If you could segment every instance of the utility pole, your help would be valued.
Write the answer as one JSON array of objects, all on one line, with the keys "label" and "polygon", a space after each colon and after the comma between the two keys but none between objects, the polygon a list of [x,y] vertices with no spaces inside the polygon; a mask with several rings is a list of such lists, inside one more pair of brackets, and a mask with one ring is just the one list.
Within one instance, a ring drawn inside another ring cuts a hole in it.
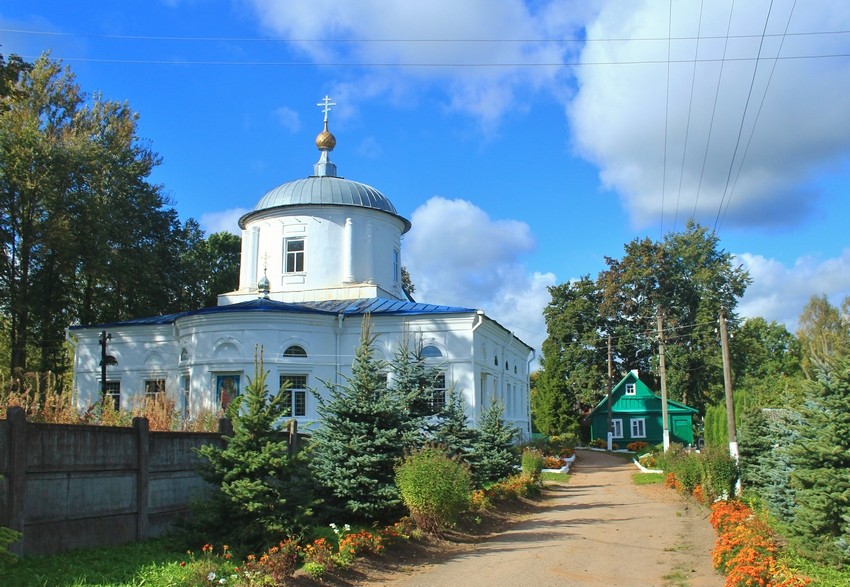
[{"label": "utility pole", "polygon": [[[736,465],[739,464],[739,454],[736,431],[734,402],[732,385],[731,366],[725,310],[721,310],[720,315],[720,329],[723,369],[727,417],[727,422],[729,441],[729,449],[730,455],[734,458]],[[735,489],[740,494],[740,479]]]},{"label": "utility pole", "polygon": [[613,447],[612,414],[612,399],[613,377],[612,341],[610,333],[607,338],[608,348],[608,369],[607,416],[608,428],[607,441],[607,450],[611,451]]},{"label": "utility pole", "polygon": [[659,347],[659,367],[661,383],[662,403],[663,448],[665,454],[670,446],[670,441],[668,419],[668,407],[666,377],[665,349],[661,310],[660,305],[657,311],[657,324]]}]

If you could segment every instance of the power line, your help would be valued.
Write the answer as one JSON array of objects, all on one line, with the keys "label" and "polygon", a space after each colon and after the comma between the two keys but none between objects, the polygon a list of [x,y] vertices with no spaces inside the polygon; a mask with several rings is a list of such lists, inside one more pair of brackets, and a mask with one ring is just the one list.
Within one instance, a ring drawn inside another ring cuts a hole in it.
[{"label": "power line", "polygon": [[[760,115],[776,68],[777,60],[775,59],[772,66],[755,118],[753,125],[748,138],[747,144],[742,157],[731,191],[721,218],[718,227],[721,226],[732,200],[740,175],[745,163]],[[786,23],[785,30],[787,33],[796,5],[796,0],[794,0]],[[783,35],[777,54],[777,58],[782,50],[785,38]]]},{"label": "power line", "polygon": [[475,39],[453,38],[389,38],[379,39],[357,38],[348,39],[334,38],[236,37],[193,36],[139,35],[123,35],[0,28],[0,32],[44,36],[94,38],[124,40],[178,41],[197,42],[264,42],[361,44],[400,43],[555,43],[577,43],[620,42],[649,42],[735,39],[756,39],[787,36],[816,36],[850,34],[850,30],[804,31],[784,34],[778,33],[765,35],[753,34],[729,34],[728,29],[726,35],[711,35],[654,37],[566,38],[481,38]]},{"label": "power line", "polygon": [[[689,101],[684,144],[681,164],[680,175],[675,212],[674,217],[673,232],[675,232],[678,218],[679,207],[681,196],[686,157],[689,141],[691,116],[693,108],[693,102],[696,77],[696,61],[692,69],[692,81],[690,91]],[[699,38],[701,31],[702,20],[704,4],[704,0],[701,0],[697,34],[698,38],[695,45],[694,58],[698,57],[700,43]]]},{"label": "power line", "polygon": [[[67,62],[162,65],[251,66],[305,67],[421,68],[494,68],[501,67],[518,69],[523,68],[552,68],[575,67],[648,65],[741,62],[772,60],[787,61],[844,58],[850,57],[850,53],[826,53],[822,54],[790,55],[774,57],[733,57],[686,59],[661,59],[579,62],[574,61],[552,62],[503,62],[491,63],[425,62],[415,63],[365,62],[261,61],[232,61],[210,60],[162,59],[114,59],[58,56],[57,59]],[[37,59],[39,55],[21,55],[25,59]]]},{"label": "power line", "polygon": [[[748,110],[754,84],[758,69],[758,59],[754,66],[750,84],[741,119],[735,145],[730,163],[726,181],[712,232],[716,233],[717,226],[723,209],[723,204],[726,197],[731,179],[732,172],[740,143],[746,114]],[[767,28],[772,10],[773,0],[771,0],[765,20],[763,28],[764,33]],[[759,46],[758,57],[761,57],[764,41],[763,37]]]}]

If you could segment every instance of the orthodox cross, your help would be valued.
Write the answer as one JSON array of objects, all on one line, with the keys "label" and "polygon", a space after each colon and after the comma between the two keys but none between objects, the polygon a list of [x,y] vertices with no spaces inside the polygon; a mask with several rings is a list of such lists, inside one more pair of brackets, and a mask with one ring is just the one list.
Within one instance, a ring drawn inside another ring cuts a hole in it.
[{"label": "orthodox cross", "polygon": [[331,109],[332,106],[336,106],[336,103],[331,101],[331,100],[327,94],[321,102],[317,103],[317,106],[323,107],[324,118],[324,122],[327,123],[328,121],[328,113]]}]

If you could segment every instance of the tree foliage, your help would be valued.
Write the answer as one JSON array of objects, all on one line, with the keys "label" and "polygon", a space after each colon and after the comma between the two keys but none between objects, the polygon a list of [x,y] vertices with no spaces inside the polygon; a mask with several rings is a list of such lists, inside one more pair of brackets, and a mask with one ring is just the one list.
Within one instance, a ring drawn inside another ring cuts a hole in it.
[{"label": "tree foliage", "polygon": [[720,346],[715,329],[721,309],[725,309],[731,328],[736,328],[735,307],[750,281],[746,271],[733,266],[731,255],[719,248],[719,239],[704,227],[689,221],[683,232],[667,234],[663,240],[637,239],[625,245],[623,258],[606,257],[607,268],[593,280],[587,276],[575,282],[550,288],[552,299],[544,312],[548,336],[543,346],[542,370],[535,395],[533,416],[539,431],[550,433],[566,426],[576,418],[578,403],[592,404],[603,396],[607,387],[607,336],[611,336],[615,379],[634,368],[640,371],[640,378],[658,390],[657,345],[657,322],[659,312],[663,318],[669,397],[702,410],[721,397],[723,392]]},{"label": "tree foliage", "polygon": [[401,396],[388,388],[384,362],[374,356],[375,339],[368,316],[364,318],[360,344],[356,350],[351,375],[343,386],[326,381],[330,398],[320,401],[318,409],[321,419],[321,425],[313,436],[310,467],[315,478],[323,490],[329,508],[335,508],[351,519],[366,522],[390,519],[399,512],[402,504],[394,479],[394,466],[404,456],[405,440],[415,436],[415,420],[411,418],[407,404]]},{"label": "tree foliage", "polygon": [[840,308],[832,305],[825,295],[811,297],[804,309],[799,319],[797,335],[802,349],[802,368],[806,376],[810,379],[814,378],[817,363],[839,354],[850,352],[850,297],[845,298]]},{"label": "tree foliage", "polygon": [[44,55],[29,64],[14,56],[7,61],[0,56],[0,275],[0,304],[8,320],[6,332],[10,354],[9,367],[13,370],[63,371],[67,366],[63,330],[70,324],[107,322],[178,311],[214,301],[209,289],[234,282],[233,241],[236,237],[206,240],[194,220],[182,225],[160,186],[150,182],[151,174],[162,160],[138,134],[138,115],[126,104],[83,92],[70,69]]},{"label": "tree foliage", "polygon": [[228,405],[227,414],[233,425],[233,434],[225,437],[224,448],[207,444],[198,450],[206,460],[200,474],[215,488],[212,497],[201,506],[197,516],[210,536],[232,540],[241,545],[257,548],[277,542],[283,537],[299,535],[310,525],[312,513],[312,486],[303,453],[289,455],[287,439],[280,431],[288,409],[285,387],[270,395],[261,353],[255,360],[254,376],[241,394]]},{"label": "tree foliage", "polygon": [[599,336],[606,326],[600,311],[601,293],[597,285],[587,275],[577,281],[548,288],[553,299],[544,311],[548,335],[542,346],[542,359],[532,404],[532,413],[536,429],[545,434],[556,435],[574,430],[578,421],[578,410],[581,405],[594,405],[607,386],[606,346]]},{"label": "tree foliage", "polygon": [[500,402],[495,400],[483,411],[472,448],[472,472],[475,485],[481,487],[505,478],[514,473],[519,461],[515,443],[519,431],[504,420],[504,405]]},{"label": "tree foliage", "polygon": [[850,470],[850,357],[850,353],[844,352],[813,363],[816,379],[807,385],[805,402],[801,410],[801,424],[795,429],[799,437],[790,449],[792,467],[792,482],[795,492],[796,507],[794,521],[790,528],[797,539],[799,547],[811,557],[842,564],[850,563]]}]

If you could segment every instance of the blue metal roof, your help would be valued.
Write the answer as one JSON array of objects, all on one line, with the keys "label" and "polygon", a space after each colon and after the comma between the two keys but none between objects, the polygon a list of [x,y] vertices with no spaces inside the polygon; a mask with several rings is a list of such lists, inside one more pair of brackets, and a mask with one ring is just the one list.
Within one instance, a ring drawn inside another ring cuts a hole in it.
[{"label": "blue metal roof", "polygon": [[419,315],[475,312],[477,310],[461,307],[445,306],[382,298],[367,298],[363,299],[297,303],[288,303],[258,298],[253,300],[228,305],[211,307],[178,313],[108,323],[71,326],[71,330],[94,328],[110,328],[124,326],[169,325],[182,318],[191,316],[251,312],[300,313],[335,315],[339,314],[354,315],[372,314],[377,315]]},{"label": "blue metal roof", "polygon": [[427,314],[464,313],[475,312],[475,309],[460,307],[435,305],[410,301],[380,298],[365,298],[353,300],[340,300],[316,302],[305,302],[303,305],[322,311],[355,315],[368,313],[373,314],[402,314],[406,315]]},{"label": "blue metal roof", "polygon": [[311,205],[330,205],[363,207],[383,211],[401,219],[405,223],[404,233],[412,227],[408,220],[400,216],[391,201],[374,187],[358,182],[338,177],[322,175],[304,178],[282,184],[271,190],[260,199],[253,211],[240,218],[240,227],[248,217],[257,212],[281,207]]}]

